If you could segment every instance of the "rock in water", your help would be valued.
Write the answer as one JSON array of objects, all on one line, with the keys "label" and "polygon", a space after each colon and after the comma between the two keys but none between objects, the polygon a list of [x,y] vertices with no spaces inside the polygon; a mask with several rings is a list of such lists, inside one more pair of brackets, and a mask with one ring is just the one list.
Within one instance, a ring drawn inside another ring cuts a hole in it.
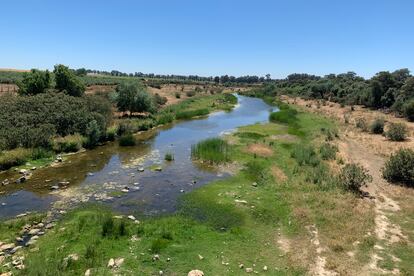
[{"label": "rock in water", "polygon": [[203,271],[197,270],[193,270],[189,272],[188,275],[189,276],[204,276],[204,275]]}]

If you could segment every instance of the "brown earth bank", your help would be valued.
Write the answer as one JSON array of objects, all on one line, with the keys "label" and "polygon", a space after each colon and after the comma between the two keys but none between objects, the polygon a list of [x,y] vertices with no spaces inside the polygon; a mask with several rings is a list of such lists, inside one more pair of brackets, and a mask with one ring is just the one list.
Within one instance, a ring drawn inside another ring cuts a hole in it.
[{"label": "brown earth bank", "polygon": [[[363,189],[369,195],[366,199],[371,201],[374,205],[375,217],[375,233],[366,233],[366,235],[375,237],[375,244],[369,261],[359,275],[400,274],[405,275],[404,267],[400,267],[401,257],[408,251],[412,251],[414,247],[414,233],[412,227],[414,223],[413,210],[414,189],[389,183],[382,176],[382,168],[389,155],[401,148],[409,148],[414,149],[414,124],[402,118],[398,118],[391,114],[386,114],[376,110],[372,110],[359,106],[342,106],[338,103],[328,102],[323,103],[317,100],[308,100],[286,96],[282,96],[281,100],[286,103],[295,105],[309,112],[314,112],[338,122],[339,136],[337,143],[339,150],[339,155],[345,163],[359,163],[367,169],[372,178],[372,182]],[[364,118],[369,123],[378,118],[384,118],[386,131],[388,123],[406,123],[409,134],[407,139],[402,142],[394,142],[389,140],[384,136],[362,131],[355,127],[355,121],[359,118]],[[314,271],[316,275],[330,275],[325,273],[320,274]],[[351,257],[352,252],[348,252]],[[407,205],[408,201],[412,203]]]}]

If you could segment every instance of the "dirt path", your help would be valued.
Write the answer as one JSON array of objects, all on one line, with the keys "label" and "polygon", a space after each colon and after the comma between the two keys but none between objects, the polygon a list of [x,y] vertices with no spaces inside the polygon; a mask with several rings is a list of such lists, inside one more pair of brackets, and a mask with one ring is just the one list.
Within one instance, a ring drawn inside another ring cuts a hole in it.
[{"label": "dirt path", "polygon": [[373,180],[364,189],[374,201],[375,205],[375,234],[377,242],[374,247],[374,252],[371,257],[371,261],[364,269],[367,274],[374,273],[386,273],[399,274],[399,270],[395,269],[388,271],[378,267],[378,261],[384,259],[380,256],[388,255],[391,259],[398,263],[398,258],[392,256],[386,246],[408,238],[402,232],[400,226],[391,222],[388,216],[392,213],[400,211],[399,204],[389,197],[389,184],[382,177],[381,172],[384,162],[384,158],[373,153],[361,144],[346,138],[339,142],[340,151],[344,154],[348,162],[354,162],[363,165],[369,172]]}]

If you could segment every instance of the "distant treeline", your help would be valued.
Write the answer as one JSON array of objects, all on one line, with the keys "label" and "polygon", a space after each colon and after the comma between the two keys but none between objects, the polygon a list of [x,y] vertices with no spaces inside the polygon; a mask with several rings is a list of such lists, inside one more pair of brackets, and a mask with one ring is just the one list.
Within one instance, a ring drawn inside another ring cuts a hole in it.
[{"label": "distant treeline", "polygon": [[[196,75],[177,75],[173,74],[169,75],[137,72],[133,73],[126,73],[115,70],[109,71],[94,70],[82,68],[78,69],[70,69],[74,74],[81,78],[85,85],[116,85],[122,83],[125,79],[134,78],[139,78],[145,80],[157,80],[158,84],[170,83],[174,84],[195,83],[199,83],[232,84],[256,84],[271,81],[270,74],[268,74],[264,77],[246,75],[238,77],[226,75],[205,77]],[[24,72],[10,71],[0,71],[0,83],[15,84],[23,78]]]},{"label": "distant treeline", "polygon": [[328,100],[343,104],[354,105],[362,105],[376,109],[381,109],[393,111],[400,115],[405,115],[409,120],[414,120],[414,78],[408,69],[400,69],[393,72],[383,71],[379,72],[370,79],[365,79],[352,72],[337,75],[330,74],[323,77],[306,74],[293,74],[282,80],[276,80],[245,93],[257,96],[263,96],[290,95],[313,99]]}]

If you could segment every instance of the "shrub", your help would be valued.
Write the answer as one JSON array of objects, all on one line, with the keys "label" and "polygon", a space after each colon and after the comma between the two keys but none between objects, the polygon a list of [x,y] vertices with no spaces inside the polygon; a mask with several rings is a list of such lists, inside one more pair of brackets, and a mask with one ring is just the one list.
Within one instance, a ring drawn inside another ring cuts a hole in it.
[{"label": "shrub", "polygon": [[368,130],[368,126],[367,122],[365,118],[357,118],[356,121],[356,127],[362,130],[362,131],[366,131]]},{"label": "shrub", "polygon": [[411,149],[400,149],[394,154],[392,154],[390,158],[386,161],[385,166],[383,170],[383,177],[391,182],[402,183],[411,187],[414,187],[414,151]]},{"label": "shrub", "polygon": [[149,112],[151,113],[155,111],[154,102],[151,96],[141,84],[136,82],[124,82],[117,86],[117,98],[116,100],[118,109],[123,112],[127,111],[132,112]]},{"label": "shrub", "polygon": [[371,133],[376,134],[382,134],[384,131],[384,120],[380,118],[374,120],[370,127],[370,129]]},{"label": "shrub", "polygon": [[192,90],[191,91],[187,91],[186,93],[187,97],[192,97],[196,95],[196,91]]},{"label": "shrub", "polygon": [[181,93],[179,92],[175,92],[175,96],[177,99],[181,98]]},{"label": "shrub", "polygon": [[128,120],[124,120],[120,122],[117,128],[117,135],[120,136],[124,135],[125,134],[129,134],[135,132],[134,129],[132,122]]},{"label": "shrub", "polygon": [[291,154],[291,158],[292,156],[297,162],[300,166],[305,165],[313,166],[313,167],[317,166],[320,162],[317,155],[314,150],[311,146],[298,145],[296,146],[295,146]]},{"label": "shrub", "polygon": [[174,155],[171,153],[166,153],[164,159],[167,161],[173,161],[174,159]]},{"label": "shrub", "polygon": [[323,143],[325,144],[322,144],[319,150],[321,158],[324,160],[333,160],[336,158],[336,154],[338,151],[338,147],[334,145],[332,145],[328,143]]},{"label": "shrub", "polygon": [[78,134],[73,134],[75,135],[70,135],[63,137],[58,137],[54,139],[52,143],[52,147],[54,151],[59,153],[62,152],[75,152],[79,151],[82,147],[82,145],[84,142],[84,140],[82,136]]},{"label": "shrub", "polygon": [[101,131],[96,120],[91,120],[93,121],[89,122],[86,128],[86,138],[85,147],[89,148],[93,148],[97,146],[99,141],[101,137]]},{"label": "shrub", "polygon": [[14,166],[24,165],[31,156],[32,152],[30,149],[18,148],[16,149],[5,152],[0,153],[0,170],[5,170],[10,168]]},{"label": "shrub", "polygon": [[403,105],[403,111],[404,115],[408,120],[413,122],[414,120],[414,99]]},{"label": "shrub", "polygon": [[122,136],[121,136],[119,140],[119,145],[122,146],[134,146],[136,145],[136,141],[134,136],[131,134],[126,134]]},{"label": "shrub", "polygon": [[114,141],[116,137],[117,133],[117,129],[118,130],[116,126],[114,126],[109,128],[108,128],[106,132],[106,140],[109,141]]},{"label": "shrub", "polygon": [[353,164],[346,164],[341,170],[339,177],[339,182],[344,189],[352,192],[357,194],[361,194],[361,187],[366,186],[366,184],[372,181],[372,177],[369,175],[367,170],[363,167],[361,165],[352,163]]},{"label": "shrub", "polygon": [[154,102],[155,100],[156,105],[160,106],[165,105],[168,101],[169,100],[165,97],[160,96],[158,93],[155,93],[154,98]]},{"label": "shrub", "polygon": [[407,135],[407,128],[405,124],[403,123],[391,123],[388,128],[388,132],[387,130],[386,135],[391,141],[403,141],[406,139]]},{"label": "shrub", "polygon": [[229,146],[226,141],[220,138],[210,138],[195,144],[197,145],[192,145],[191,150],[191,155],[193,159],[198,159],[211,162],[212,163],[218,163],[227,162],[229,159]]},{"label": "shrub", "polygon": [[20,146],[27,147],[48,147],[52,137],[57,136],[65,136],[77,133],[85,136],[88,123],[95,119],[102,134],[107,123],[107,111],[97,107],[90,103],[87,97],[73,97],[60,93],[42,93],[30,97],[22,96],[0,96],[0,146],[4,149],[12,149]]},{"label": "shrub", "polygon": [[298,121],[297,120],[296,116],[298,112],[294,109],[289,108],[287,109],[281,109],[281,110],[276,112],[272,112],[269,116],[269,119],[271,122],[289,124],[294,124]]},{"label": "shrub", "polygon": [[23,78],[21,82],[17,82],[17,84],[19,88],[19,94],[24,95],[33,95],[41,93],[43,93],[50,87],[51,77],[50,79],[50,74],[48,70],[44,71],[36,70],[37,69],[32,69],[30,73],[25,73],[23,74]]}]

